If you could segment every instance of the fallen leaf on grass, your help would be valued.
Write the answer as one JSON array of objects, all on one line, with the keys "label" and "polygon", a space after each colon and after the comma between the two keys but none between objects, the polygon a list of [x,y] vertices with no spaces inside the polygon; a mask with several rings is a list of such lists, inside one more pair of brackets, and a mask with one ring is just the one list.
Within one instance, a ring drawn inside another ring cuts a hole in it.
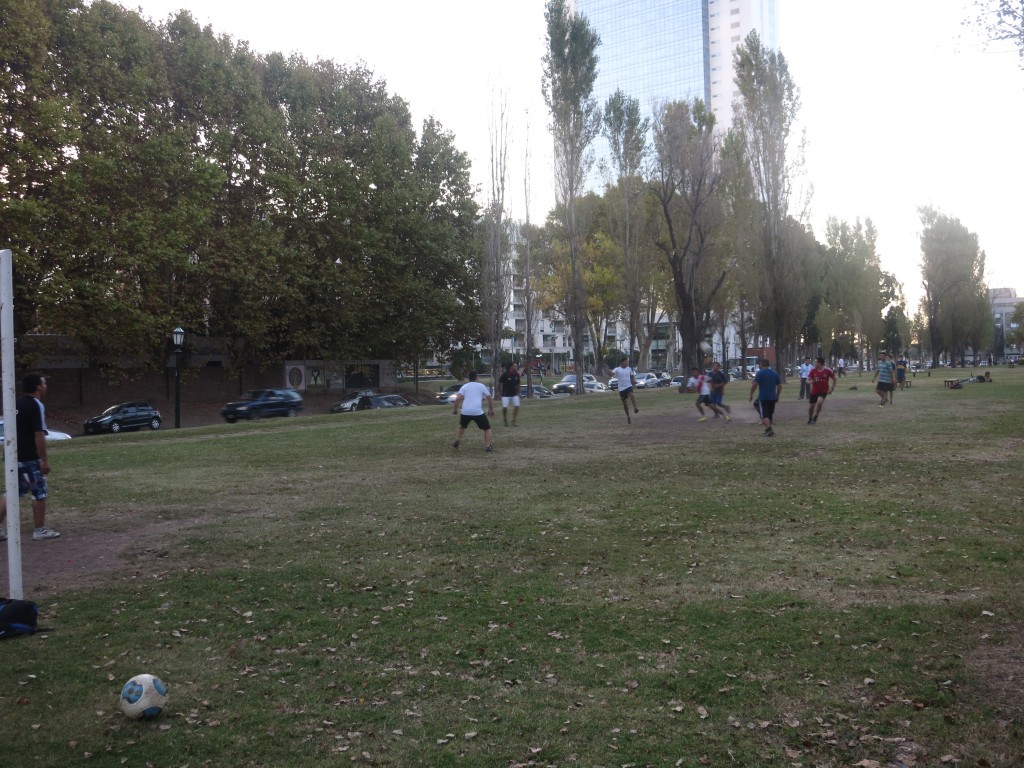
[{"label": "fallen leaf on grass", "polygon": [[705,707],[701,706],[697,706],[697,711],[701,719],[707,719],[709,715]]}]

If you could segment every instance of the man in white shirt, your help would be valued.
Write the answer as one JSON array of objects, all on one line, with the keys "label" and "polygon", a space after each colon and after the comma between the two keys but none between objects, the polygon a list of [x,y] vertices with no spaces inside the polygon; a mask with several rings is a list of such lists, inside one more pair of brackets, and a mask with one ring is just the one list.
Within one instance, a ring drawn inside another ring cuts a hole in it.
[{"label": "man in white shirt", "polygon": [[616,377],[617,381],[618,392],[627,418],[627,424],[631,424],[631,419],[627,399],[631,402],[635,413],[639,412],[637,406],[634,392],[636,382],[634,370],[628,365],[628,358],[622,358],[619,367],[615,368],[612,373]]},{"label": "man in white shirt", "polygon": [[[471,371],[468,375],[469,381],[461,387],[456,397],[452,414],[459,414],[461,405],[460,423],[451,447],[458,449],[465,431],[470,423],[475,423],[484,433],[485,452],[493,452],[492,437],[493,431],[487,416],[494,416],[493,400],[489,389],[481,383],[477,382],[477,371]],[[485,400],[488,407],[486,416],[482,407]]]},{"label": "man in white shirt", "polygon": [[808,377],[811,371],[814,367],[810,357],[805,357],[804,361],[800,366],[800,379],[801,383],[799,397],[798,399],[803,400],[805,396],[809,396]]},{"label": "man in white shirt", "polygon": [[707,405],[717,417],[724,416],[727,421],[731,418],[717,405],[712,401],[710,383],[708,377],[704,374],[699,372],[699,368],[693,367],[686,386],[688,392],[696,392],[698,396],[695,405],[700,414],[698,422],[703,422],[707,420],[703,406]]}]

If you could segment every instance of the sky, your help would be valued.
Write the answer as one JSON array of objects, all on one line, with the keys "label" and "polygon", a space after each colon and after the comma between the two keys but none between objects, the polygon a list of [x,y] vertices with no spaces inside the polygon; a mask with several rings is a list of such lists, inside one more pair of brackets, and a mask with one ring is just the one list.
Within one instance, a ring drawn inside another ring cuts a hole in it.
[{"label": "sky", "polygon": [[[1004,44],[986,47],[961,22],[971,14],[973,0],[858,0],[854,2],[776,0],[779,17],[778,43],[801,94],[799,129],[807,139],[800,187],[811,195],[795,195],[793,214],[803,211],[820,242],[829,216],[848,221],[871,219],[877,230],[881,265],[903,284],[911,315],[921,295],[920,208],[927,205],[957,219],[980,239],[990,287],[1014,287],[1024,297],[1024,247],[1020,236],[1021,196],[1017,188],[1024,178],[1024,75],[1015,49]],[[544,44],[544,0],[501,2],[474,0],[393,0],[376,4],[358,0],[291,0],[286,4],[257,0],[127,0],[123,4],[158,23],[179,9],[188,10],[197,21],[263,52],[299,53],[310,61],[329,59],[341,64],[364,64],[409,106],[416,129],[431,115],[455,135],[455,144],[470,157],[481,203],[489,196],[490,137],[502,102],[509,125],[509,158],[505,197],[509,216],[520,221],[526,217],[528,192],[530,221],[540,224],[554,203],[551,145],[540,82]]]}]

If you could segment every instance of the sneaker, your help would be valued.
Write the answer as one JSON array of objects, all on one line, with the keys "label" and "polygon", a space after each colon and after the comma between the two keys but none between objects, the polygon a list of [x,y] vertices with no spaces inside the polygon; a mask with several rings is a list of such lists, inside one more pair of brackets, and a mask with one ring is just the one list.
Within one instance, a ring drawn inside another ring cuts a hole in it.
[{"label": "sneaker", "polygon": [[37,528],[33,533],[33,540],[42,540],[58,538],[61,534],[49,528],[44,527],[42,528]]},{"label": "sneaker", "polygon": [[884,402],[883,402],[879,404],[880,409],[881,408],[884,408],[885,404]]},{"label": "sneaker", "polygon": [[457,450],[458,449],[460,445],[460,441],[459,440],[455,440],[451,444],[453,448]]},{"label": "sneaker", "polygon": [[706,416],[702,416],[696,421],[700,422],[704,422],[708,419],[707,418]]},{"label": "sneaker", "polygon": [[485,452],[489,453],[493,453],[494,449],[492,445],[489,445],[485,447]]},{"label": "sneaker", "polygon": [[638,414],[639,412],[638,408],[634,408],[634,414]]},{"label": "sneaker", "polygon": [[769,427],[769,428],[766,433],[766,436],[771,437],[775,435],[773,428]]},{"label": "sneaker", "polygon": [[814,416],[811,422],[812,424],[816,424],[817,422],[817,416]]},{"label": "sneaker", "polygon": [[728,413],[724,413],[723,416],[726,422],[730,422],[731,421],[731,417]]},{"label": "sneaker", "polygon": [[627,423],[628,425],[631,424],[631,419],[627,414]]},{"label": "sneaker", "polygon": [[807,421],[807,425],[811,425],[815,422],[813,422],[813,418],[809,418]]}]

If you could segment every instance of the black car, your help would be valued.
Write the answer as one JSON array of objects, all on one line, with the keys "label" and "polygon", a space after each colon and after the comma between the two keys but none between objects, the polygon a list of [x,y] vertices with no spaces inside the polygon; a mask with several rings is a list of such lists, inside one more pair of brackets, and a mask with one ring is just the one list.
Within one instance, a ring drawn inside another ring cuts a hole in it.
[{"label": "black car", "polygon": [[104,432],[118,433],[124,430],[135,430],[145,427],[155,430],[159,429],[162,423],[162,418],[159,411],[146,402],[129,402],[115,405],[108,408],[99,416],[90,418],[84,423],[84,433],[89,434]]},{"label": "black car", "polygon": [[[533,395],[534,398],[549,398],[553,396],[553,393],[549,390],[541,385],[534,384],[532,385]],[[521,383],[520,390],[520,398],[528,398],[528,390],[527,385]]]},{"label": "black car", "polygon": [[[573,374],[567,374],[562,379],[553,386],[551,391],[555,394],[576,394],[576,376]],[[591,374],[583,374],[584,383],[596,381],[595,377]]]},{"label": "black car", "polygon": [[413,407],[415,404],[410,402],[400,395],[392,394],[377,394],[365,391],[331,406],[331,413],[348,412],[365,410]]},{"label": "black car", "polygon": [[228,423],[233,423],[240,419],[247,419],[251,420],[275,416],[295,417],[303,410],[304,406],[302,398],[294,389],[259,389],[251,390],[240,400],[227,403],[221,410],[221,414]]}]

